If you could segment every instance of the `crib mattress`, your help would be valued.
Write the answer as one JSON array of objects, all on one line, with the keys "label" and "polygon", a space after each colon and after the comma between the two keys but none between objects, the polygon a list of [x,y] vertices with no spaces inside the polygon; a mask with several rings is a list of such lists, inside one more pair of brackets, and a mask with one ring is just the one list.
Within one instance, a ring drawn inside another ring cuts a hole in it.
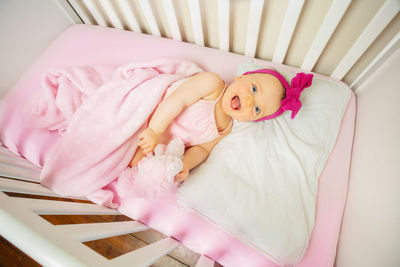
[{"label": "crib mattress", "polygon": [[[89,65],[119,65],[136,61],[142,61],[162,57],[179,57],[194,61],[206,70],[216,72],[227,82],[232,82],[239,64],[250,59],[243,56],[213,49],[153,36],[97,26],[75,25],[64,31],[26,72],[1,102],[0,112],[1,143],[14,152],[22,155],[39,166],[43,165],[59,137],[59,133],[34,130],[25,128],[20,116],[21,107],[40,86],[41,75],[49,68]],[[171,196],[167,201],[152,204],[139,200],[131,200],[121,203],[120,211],[134,219],[142,221],[151,227],[167,235],[172,236],[196,252],[207,255],[225,266],[277,266],[259,251],[232,237],[196,213],[177,207],[175,196]],[[353,94],[343,118],[337,141],[319,180],[315,225],[306,254],[298,266],[333,266],[343,213],[346,200],[355,115],[355,100]],[[295,71],[297,69],[281,65],[275,65],[281,69]]]}]

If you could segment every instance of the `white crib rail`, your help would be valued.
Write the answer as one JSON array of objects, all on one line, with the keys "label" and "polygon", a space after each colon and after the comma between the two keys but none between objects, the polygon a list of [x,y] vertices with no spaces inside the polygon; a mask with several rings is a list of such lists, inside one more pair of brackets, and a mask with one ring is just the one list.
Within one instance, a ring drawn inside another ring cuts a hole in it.
[{"label": "white crib rail", "polygon": [[302,69],[310,71],[312,70],[323,51],[334,31],[338,25],[344,14],[350,4],[351,0],[334,0],[316,36],[301,66]]},{"label": "white crib rail", "polygon": [[254,57],[256,53],[257,44],[258,40],[260,25],[263,10],[264,0],[252,0],[250,6],[249,14],[253,14],[249,17],[247,31],[246,46],[245,55],[250,57]]},{"label": "white crib rail", "polygon": [[[94,24],[131,30],[138,32],[147,32],[154,35],[166,37],[166,33],[161,33],[159,25],[164,24],[171,32],[170,37],[177,40],[188,39],[187,36],[193,34],[193,42],[199,45],[205,45],[207,36],[204,30],[207,25],[204,21],[208,14],[204,14],[205,5],[212,5],[211,1],[193,0],[174,2],[170,0],[161,1],[137,0],[120,0],[112,2],[108,0],[56,0],[71,17],[75,24],[80,22],[76,20],[77,15],[81,17],[83,23]],[[314,38],[309,47],[305,47],[305,56],[300,64],[296,63],[296,67],[309,71],[331,71],[324,74],[340,80],[345,79],[355,89],[360,86],[365,77],[363,71],[353,70],[356,75],[352,74],[352,69],[368,49],[374,50],[374,42],[384,31],[390,22],[395,21],[400,9],[400,0],[386,0],[379,9],[361,34],[348,49],[347,53],[329,56],[329,60],[317,66],[318,60],[331,51],[342,49],[337,48],[326,51],[327,43],[332,40],[341,23],[347,23],[348,27],[359,22],[357,21],[349,22],[349,16],[342,22],[346,12],[357,12],[351,6],[351,0],[334,0],[327,2],[330,6],[315,36],[306,38]],[[235,34],[233,21],[242,19],[231,16],[236,13],[231,11],[231,6],[240,5],[234,0],[219,0],[215,6],[218,10],[215,15],[218,19],[218,43],[219,49],[236,53],[243,53],[248,56],[255,57],[260,49],[260,35],[274,34],[274,32],[259,32],[263,27],[267,27],[265,16],[266,11],[272,3],[262,0],[253,0],[241,1],[240,7],[244,7],[247,1],[249,6],[248,13],[247,32],[239,37],[245,42],[244,52],[230,44]],[[289,0],[282,24],[273,21],[273,28],[280,28],[276,45],[271,58],[263,56],[259,58],[281,63],[289,64],[285,61],[289,52],[300,21],[303,12],[308,6],[313,4],[303,0]],[[384,54],[379,53],[367,63],[364,69],[371,69],[377,66],[379,62],[388,51],[387,46],[381,50]],[[153,7],[157,7],[159,17],[155,17]],[[397,38],[395,43],[389,42],[390,48],[398,44]],[[341,42],[336,42],[337,46],[342,46]],[[161,19],[161,17],[166,17],[166,22]],[[244,10],[240,10],[241,18]],[[185,19],[189,13],[191,18]],[[141,20],[137,21],[137,16],[141,17]],[[341,58],[340,62],[336,62],[337,58]],[[306,14],[310,16],[321,14]],[[186,39],[181,35],[186,33]],[[121,24],[121,20],[127,23]],[[116,12],[117,8],[121,12]]]},{"label": "white crib rail", "polygon": [[342,79],[350,69],[362,55],[365,51],[373,42],[389,23],[397,14],[400,8],[400,1],[396,0],[387,0],[382,6],[368,25],[364,30],[333,72],[331,76],[338,79]]},{"label": "white crib rail", "polygon": [[288,7],[286,11],[285,17],[280,33],[276,49],[272,61],[279,63],[283,63],[283,61],[287,53],[290,42],[293,36],[294,31],[302,9],[304,4],[304,0],[290,0]]},{"label": "white crib rail", "polygon": [[[28,198],[21,196],[6,195],[5,192],[43,196],[58,197],[55,193],[35,182],[40,175],[40,169],[24,159],[17,156],[0,146],[0,234],[25,253],[44,266],[148,266],[155,262],[180,245],[179,242],[169,237],[109,260],[82,243],[89,241],[149,230],[150,228],[140,222],[134,221],[92,223],[80,224],[70,224],[54,225],[38,215],[76,215],[80,214],[87,215],[119,215],[118,211],[101,206],[89,203],[71,202],[55,200]],[[202,255],[195,266],[202,267],[214,266],[214,261]]]},{"label": "white crib rail", "polygon": [[39,181],[40,169],[32,164],[33,163],[28,162],[20,157],[17,156],[0,145],[0,176],[9,177],[29,181],[35,182]]}]

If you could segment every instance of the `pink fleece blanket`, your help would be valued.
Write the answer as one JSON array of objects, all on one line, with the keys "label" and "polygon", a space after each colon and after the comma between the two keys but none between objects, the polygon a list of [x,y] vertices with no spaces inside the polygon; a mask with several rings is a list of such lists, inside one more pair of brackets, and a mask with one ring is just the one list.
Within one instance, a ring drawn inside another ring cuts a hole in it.
[{"label": "pink fleece blanket", "polygon": [[98,191],[117,177],[128,165],[136,149],[137,136],[160,101],[169,85],[176,81],[190,76],[203,70],[193,63],[179,59],[159,59],[146,62],[125,65],[117,68],[107,67],[82,67],[50,71],[43,76],[42,83],[42,90],[32,98],[24,112],[26,121],[38,128],[61,131],[62,137],[45,163],[41,175],[41,183],[50,188],[58,194],[66,196],[86,196],[95,192],[97,197],[101,196]]}]

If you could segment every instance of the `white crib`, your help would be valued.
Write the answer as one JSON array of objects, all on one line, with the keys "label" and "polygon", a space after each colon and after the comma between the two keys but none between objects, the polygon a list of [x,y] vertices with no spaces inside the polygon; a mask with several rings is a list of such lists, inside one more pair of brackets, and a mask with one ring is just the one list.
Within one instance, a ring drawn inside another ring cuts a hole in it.
[{"label": "white crib", "polygon": [[[38,215],[82,215],[117,215],[118,211],[94,204],[9,196],[3,192],[20,193],[34,195],[58,197],[54,193],[39,184],[40,169],[24,159],[13,154],[1,146],[0,163],[2,167],[0,172],[1,208],[1,235],[30,256],[39,263],[45,266],[149,266],[171,251],[179,246],[179,242],[169,237],[111,260],[107,259],[82,243],[83,242],[148,230],[147,226],[139,222],[135,221],[56,225],[50,223]],[[197,261],[196,266],[214,266],[214,261],[202,255]]]},{"label": "white crib", "polygon": [[[338,48],[346,30],[340,29],[341,23],[347,25],[354,23],[351,19],[352,14],[363,12],[360,8],[364,8],[373,2],[361,4],[350,0],[317,1],[289,0],[286,5],[278,4],[278,1],[250,0],[228,0],[208,1],[192,0],[182,1],[162,0],[158,1],[146,0],[121,0],[117,1],[103,0],[56,0],[74,23],[95,24],[146,33],[194,43],[276,62],[299,67],[305,70],[324,74],[349,83],[356,93],[368,76],[398,49],[400,35],[399,26],[400,1],[396,0],[387,0],[380,4],[373,4],[376,11],[356,39],[342,51]],[[0,225],[0,234],[43,266],[149,266],[168,253],[179,246],[179,242],[169,237],[110,260],[93,251],[82,242],[148,230],[148,226],[136,221],[62,225],[53,225],[38,215],[57,214],[116,215],[117,211],[89,203],[72,202],[9,196],[7,192],[57,197],[54,193],[39,184],[40,169],[24,159],[1,147],[0,154]],[[311,31],[311,40],[302,44],[300,35],[307,31],[313,12],[317,12],[321,2],[328,7],[326,13]],[[282,23],[276,21],[279,31],[272,31],[267,15],[274,15],[267,12],[270,7],[282,11]],[[194,266],[214,266],[214,261],[202,255]],[[248,10],[249,15],[244,26],[236,26],[245,20],[239,16],[239,9]],[[268,34],[276,35],[275,48],[266,45]],[[300,65],[294,53],[302,54]],[[294,42],[303,48],[302,52],[294,46]],[[217,19],[211,17],[217,14]],[[246,32],[238,33],[241,29]]]}]

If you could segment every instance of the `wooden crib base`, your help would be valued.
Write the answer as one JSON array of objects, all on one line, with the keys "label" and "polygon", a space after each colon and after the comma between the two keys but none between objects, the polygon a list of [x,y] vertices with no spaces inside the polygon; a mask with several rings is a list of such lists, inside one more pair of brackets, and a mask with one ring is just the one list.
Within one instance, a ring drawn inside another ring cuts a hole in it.
[{"label": "wooden crib base", "polygon": [[[108,259],[114,258],[134,250],[141,248],[165,238],[164,235],[154,230],[149,230],[134,234],[130,234],[93,241],[84,242],[84,244]],[[0,237],[0,266],[26,266],[37,267],[42,266],[1,236]],[[200,255],[192,251],[181,245],[151,265],[155,267],[168,266],[174,266],[179,267],[194,266],[199,259]],[[78,215],[74,216],[69,215],[65,216],[49,215],[43,216],[42,217],[54,224],[90,223],[115,221],[130,221],[131,219],[125,216],[121,215],[101,216],[97,215],[93,216]],[[222,266],[217,263],[213,266]]]},{"label": "wooden crib base", "polygon": [[0,214],[2,218],[0,228],[0,266],[46,266],[56,262],[69,266],[87,266],[94,262],[96,266],[124,266],[128,263],[137,266],[191,266],[202,267],[221,266],[208,258],[191,251],[175,240],[160,233],[113,210],[93,204],[85,199],[72,199],[59,197],[51,191],[37,183],[41,170],[25,159],[15,155],[0,145]]},{"label": "wooden crib base", "polygon": [[[156,242],[166,238],[166,236],[154,230],[150,229],[145,231],[90,241],[82,242],[87,246],[109,260]],[[123,215],[40,215],[53,225],[79,224],[90,223],[114,222],[133,221],[131,218]],[[42,266],[0,235],[0,266]],[[153,267],[172,266],[176,267],[195,266],[201,256],[182,245],[176,248],[152,264]],[[7,196],[18,197],[76,202],[83,203],[91,203],[91,201],[70,199],[14,193],[7,192]],[[215,262],[214,266],[222,266]]]}]

